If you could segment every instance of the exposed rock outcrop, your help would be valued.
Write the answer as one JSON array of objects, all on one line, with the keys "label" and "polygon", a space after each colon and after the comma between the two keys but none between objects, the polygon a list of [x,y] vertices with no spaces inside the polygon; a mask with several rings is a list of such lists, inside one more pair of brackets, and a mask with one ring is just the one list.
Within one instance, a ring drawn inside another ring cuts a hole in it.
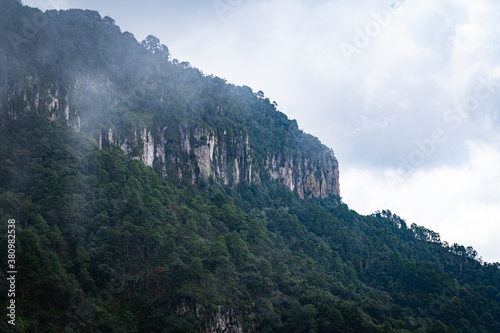
[{"label": "exposed rock outcrop", "polygon": [[[226,131],[211,129],[201,126],[191,127],[181,125],[177,128],[162,128],[158,133],[156,142],[151,130],[144,128],[138,129],[133,140],[120,136],[109,128],[107,138],[109,142],[121,147],[124,152],[133,158],[139,159],[146,165],[155,166],[162,172],[163,176],[175,176],[181,179],[187,179],[193,183],[216,181],[234,187],[241,183],[249,184],[253,182],[258,182],[267,175],[287,186],[292,191],[296,191],[300,198],[317,197],[326,197],[330,195],[339,195],[339,173],[338,164],[332,152],[328,150],[321,152],[321,159],[313,160],[300,156],[287,156],[280,152],[268,153],[261,169],[253,166],[258,165],[251,148],[248,135],[244,133],[229,136]],[[165,148],[167,144],[166,137],[171,137],[176,135],[180,138],[177,149],[167,151]],[[174,130],[178,133],[167,133]],[[134,156],[133,151],[140,153]]]},{"label": "exposed rock outcrop", "polygon": [[218,306],[216,310],[212,312],[207,310],[205,306],[199,303],[195,308],[182,304],[176,311],[177,316],[181,317],[190,313],[195,314],[196,318],[202,322],[204,327],[202,333],[251,333],[256,332],[255,325],[251,323],[249,328],[244,329],[240,319],[244,316],[246,316],[250,313],[243,313],[242,311],[238,311],[229,306]]},{"label": "exposed rock outcrop", "polygon": [[247,184],[260,181],[266,177],[270,177],[282,183],[303,198],[339,195],[339,174],[338,163],[332,151],[318,143],[317,150],[313,155],[295,148],[292,153],[260,146],[258,137],[250,137],[245,129],[223,128],[213,128],[207,125],[177,121],[173,123],[147,123],[139,115],[132,111],[122,112],[115,110],[117,104],[122,103],[114,85],[106,78],[80,77],[65,87],[53,85],[47,89],[38,89],[39,79],[33,75],[27,75],[24,80],[24,85],[8,90],[2,105],[7,119],[16,119],[19,112],[33,111],[45,116],[52,121],[60,120],[65,121],[76,130],[94,138],[100,148],[113,144],[119,146],[129,157],[142,161],[145,165],[154,167],[162,177],[171,177],[195,183],[219,182],[232,187],[242,183]]}]

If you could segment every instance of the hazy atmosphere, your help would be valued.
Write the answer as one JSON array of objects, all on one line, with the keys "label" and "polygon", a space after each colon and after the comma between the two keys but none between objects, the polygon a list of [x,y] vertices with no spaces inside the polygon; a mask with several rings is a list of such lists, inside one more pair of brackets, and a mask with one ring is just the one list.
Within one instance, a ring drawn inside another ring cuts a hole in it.
[{"label": "hazy atmosphere", "polygon": [[350,207],[363,214],[371,214],[376,210],[389,209],[410,223],[414,222],[440,233],[443,241],[473,246],[486,261],[500,261],[497,240],[500,236],[500,61],[498,46],[500,42],[500,4],[493,0],[465,1],[461,0],[429,1],[334,1],[276,0],[164,1],[24,0],[23,4],[44,9],[86,8],[96,10],[113,18],[123,31],[130,31],[140,41],[150,34],[159,38],[169,49],[173,58],[187,62],[207,74],[213,74],[239,85],[248,85],[255,91],[262,90],[269,99],[278,103],[278,109],[297,121],[301,129],[316,136],[334,150],[340,165],[341,197]]}]

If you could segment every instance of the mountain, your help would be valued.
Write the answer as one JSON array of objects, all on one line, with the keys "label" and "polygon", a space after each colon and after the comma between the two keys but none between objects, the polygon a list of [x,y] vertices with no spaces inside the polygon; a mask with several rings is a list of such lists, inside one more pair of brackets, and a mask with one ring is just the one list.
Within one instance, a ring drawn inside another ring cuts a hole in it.
[{"label": "mountain", "polygon": [[[254,93],[251,88],[235,86],[217,77],[206,75],[188,63],[170,59],[169,49],[152,35],[139,44],[130,33],[122,32],[112,19],[89,10],[48,11],[44,13],[13,0],[0,0],[0,222],[3,248],[1,278],[0,301],[7,314],[0,323],[1,332],[401,332],[500,332],[500,263],[483,263],[474,248],[443,242],[437,232],[412,224],[386,209],[365,217],[350,209],[340,198],[338,163],[332,151],[315,138],[300,131],[295,121],[289,119],[260,91]],[[17,269],[14,281],[10,270]]]},{"label": "mountain", "polygon": [[[332,150],[323,145],[315,138],[305,134],[260,93],[253,93],[249,87],[235,87],[216,77],[208,77],[185,63],[176,65],[169,62],[168,48],[151,35],[141,46],[130,33],[122,33],[110,17],[102,19],[97,12],[72,10],[63,12],[50,11],[45,14],[32,11],[23,17],[32,17],[32,21],[17,21],[13,15],[8,27],[4,29],[2,45],[11,45],[3,54],[3,90],[8,93],[1,107],[7,114],[3,121],[8,123],[22,112],[33,110],[53,121],[60,119],[85,135],[94,139],[101,148],[113,144],[118,146],[129,156],[155,168],[161,177],[183,179],[195,184],[217,182],[234,187],[240,183],[259,182],[264,176],[277,179],[301,197],[325,197],[330,194],[339,195],[338,164]],[[29,38],[17,34],[28,30],[37,44],[31,44]]]}]

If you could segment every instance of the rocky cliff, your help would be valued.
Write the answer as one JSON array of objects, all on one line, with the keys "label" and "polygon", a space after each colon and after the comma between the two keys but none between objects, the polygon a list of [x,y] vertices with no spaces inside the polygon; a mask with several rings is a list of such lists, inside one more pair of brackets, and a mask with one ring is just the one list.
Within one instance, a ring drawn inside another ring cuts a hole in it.
[{"label": "rocky cliff", "polygon": [[[325,197],[329,195],[339,195],[339,172],[338,163],[331,150],[318,146],[319,158],[308,158],[299,153],[294,155],[261,147],[254,148],[258,143],[259,137],[251,138],[243,128],[239,133],[221,128],[214,128],[201,124],[188,124],[181,121],[162,124],[154,123],[149,126],[137,116],[137,120],[129,122],[129,130],[123,130],[119,124],[114,124],[107,113],[97,116],[81,100],[80,95],[89,96],[99,95],[98,100],[106,102],[100,108],[109,110],[118,101],[114,98],[118,93],[113,91],[113,85],[108,82],[84,82],[77,80],[66,89],[59,89],[53,86],[43,90],[37,89],[38,78],[30,75],[25,78],[24,85],[8,91],[2,104],[7,120],[15,119],[20,112],[34,112],[44,115],[52,121],[60,120],[66,122],[77,131],[84,131],[95,139],[100,148],[113,144],[118,146],[129,156],[155,168],[164,177],[173,177],[193,183],[210,182],[216,181],[234,187],[241,183],[259,182],[264,177],[268,176],[279,181],[303,198],[312,197]],[[254,151],[265,151],[265,156],[261,161]]]},{"label": "rocky cliff", "polygon": [[[298,130],[296,123],[291,121],[259,94],[253,94],[249,88],[245,89],[232,86],[217,78],[203,76],[198,70],[170,63],[155,57],[126,33],[122,34],[117,27],[94,12],[51,12],[43,15],[64,21],[64,15],[84,15],[87,23],[82,29],[90,29],[88,39],[100,27],[106,33],[113,35],[124,44],[129,43],[129,47],[119,44],[108,56],[104,53],[107,49],[92,51],[84,59],[68,58],[58,49],[36,50],[42,43],[32,46],[35,57],[25,59],[8,47],[1,49],[0,92],[1,118],[2,126],[19,116],[20,112],[32,112],[45,117],[51,121],[61,121],[92,138],[100,148],[113,144],[120,147],[127,155],[152,167],[162,176],[198,184],[216,182],[233,187],[272,178],[284,184],[302,198],[339,195],[339,168],[332,150]],[[93,57],[105,59],[103,63],[76,66]],[[129,73],[116,72],[113,61],[128,69]],[[46,47],[54,37],[40,33],[37,37],[47,39]]]},{"label": "rocky cliff", "polygon": [[205,328],[202,333],[251,333],[256,331],[254,323],[249,324],[247,329],[243,328],[241,319],[247,317],[247,322],[251,314],[250,312],[245,313],[242,311],[238,311],[230,306],[218,306],[213,311],[209,311],[204,305],[199,304],[195,307],[191,307],[183,303],[182,306],[178,307],[175,314],[180,317],[190,314],[194,314],[197,319],[204,323]]}]

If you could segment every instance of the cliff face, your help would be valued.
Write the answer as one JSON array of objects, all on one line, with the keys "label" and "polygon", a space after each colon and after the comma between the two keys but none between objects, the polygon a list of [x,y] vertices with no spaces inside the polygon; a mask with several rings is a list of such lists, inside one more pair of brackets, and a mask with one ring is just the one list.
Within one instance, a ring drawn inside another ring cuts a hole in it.
[{"label": "cliff face", "polygon": [[339,195],[339,172],[338,163],[332,151],[323,146],[318,146],[317,158],[307,157],[300,153],[293,154],[265,147],[258,147],[259,137],[251,138],[244,128],[237,130],[211,127],[206,125],[180,121],[147,124],[138,116],[130,121],[126,128],[120,126],[109,112],[103,112],[122,102],[113,84],[107,79],[96,80],[78,79],[64,88],[54,85],[42,90],[38,88],[39,77],[28,75],[23,84],[13,89],[9,90],[2,106],[5,112],[7,122],[17,117],[19,113],[32,111],[45,116],[52,121],[65,121],[76,130],[93,137],[100,148],[113,144],[120,147],[128,156],[156,169],[162,177],[172,177],[195,184],[217,182],[234,187],[241,183],[259,182],[265,177],[270,177],[284,184],[292,191],[297,192],[300,198],[317,197],[325,197],[329,195]]},{"label": "cliff face", "polygon": [[277,179],[288,187],[292,191],[296,191],[300,198],[313,197],[326,197],[332,194],[339,196],[339,172],[338,163],[331,151],[326,150],[321,152],[321,158],[318,160],[311,160],[307,158],[300,157],[284,156],[280,153],[267,155],[265,166],[265,171],[269,173],[273,179]]},{"label": "cliff face", "polygon": [[[0,129],[24,112],[33,112],[52,121],[61,121],[95,140],[100,148],[113,144],[119,146],[128,156],[154,168],[163,177],[178,179],[196,184],[218,182],[233,187],[272,178],[284,184],[302,198],[339,195],[338,164],[331,150],[299,130],[297,124],[278,111],[262,94],[254,94],[249,87],[235,87],[218,78],[204,76],[199,71],[184,64],[176,65],[165,60],[166,52],[161,58],[147,50],[128,33],[124,33],[108,19],[101,19],[98,13],[86,11],[46,12],[47,26],[37,34],[37,43],[30,44],[29,39],[13,48],[7,43],[0,43]],[[74,22],[80,22],[81,26],[75,29]],[[100,40],[99,45],[94,45],[95,40]]]},{"label": "cliff face", "polygon": [[[264,177],[269,176],[284,184],[292,191],[296,191],[300,198],[317,197],[326,197],[331,194],[339,196],[339,172],[338,163],[331,151],[326,150],[321,153],[321,160],[311,160],[304,157],[287,155],[281,152],[268,152],[265,161],[259,161],[253,152],[248,134],[244,133],[230,134],[225,130],[214,129],[201,126],[190,127],[181,124],[173,127],[165,127],[154,130],[144,127],[136,130],[133,138],[125,137],[112,128],[100,135],[99,147],[111,142],[120,147],[130,157],[140,160],[145,164],[160,170],[162,177],[174,176],[179,179],[187,179],[193,184],[197,183],[215,181],[234,187],[241,183],[259,182]],[[177,144],[168,141],[167,137],[179,137]]]},{"label": "cliff face", "polygon": [[184,304],[176,309],[176,315],[180,317],[190,313],[194,314],[196,318],[204,323],[204,328],[203,333],[251,333],[256,331],[254,323],[250,324],[251,328],[244,329],[241,320],[244,317],[248,317],[250,313],[236,310],[229,306],[218,306],[215,311],[208,311],[204,305],[199,304],[194,308]]}]

